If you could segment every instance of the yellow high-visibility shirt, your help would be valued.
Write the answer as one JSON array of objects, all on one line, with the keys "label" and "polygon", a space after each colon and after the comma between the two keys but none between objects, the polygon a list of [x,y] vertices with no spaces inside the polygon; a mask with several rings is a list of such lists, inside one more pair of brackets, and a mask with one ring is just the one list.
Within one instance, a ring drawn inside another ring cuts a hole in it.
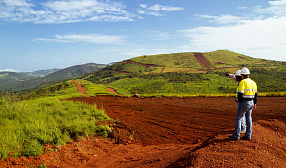
[{"label": "yellow high-visibility shirt", "polygon": [[238,84],[236,89],[236,93],[235,97],[238,98],[238,90],[239,92],[238,88],[240,81],[238,81]]},{"label": "yellow high-visibility shirt", "polygon": [[240,83],[238,87],[238,92],[243,94],[242,97],[243,98],[255,98],[255,93],[257,93],[257,86],[255,82],[249,78],[244,78],[246,79],[243,79]]}]

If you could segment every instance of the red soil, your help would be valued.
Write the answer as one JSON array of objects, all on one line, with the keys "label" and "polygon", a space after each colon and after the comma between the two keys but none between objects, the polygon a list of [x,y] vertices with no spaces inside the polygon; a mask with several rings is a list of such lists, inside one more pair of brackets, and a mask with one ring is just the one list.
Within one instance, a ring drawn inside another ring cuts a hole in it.
[{"label": "red soil", "polygon": [[116,96],[98,96],[88,98],[86,97],[69,99],[73,101],[80,101],[92,104],[96,104],[98,108],[103,108],[109,116],[119,121],[117,125],[110,125],[114,128],[112,134],[113,139],[104,140],[98,137],[88,137],[66,145],[57,147],[57,152],[50,151],[38,157],[21,157],[17,159],[11,157],[4,160],[0,160],[0,167],[15,167],[38,166],[45,163],[49,167],[132,167],[278,167],[286,167],[286,101],[285,97],[260,97],[258,102],[257,109],[253,111],[253,135],[252,140],[229,141],[228,137],[234,128],[234,123],[236,111],[236,104],[233,98],[222,97],[216,98],[144,98],[132,97],[128,98]]},{"label": "red soil", "polygon": [[[207,68],[207,70],[203,69],[199,70],[202,71],[207,71],[219,69],[224,69],[229,68],[231,67],[223,67],[217,68],[211,64],[211,62],[202,54],[204,53],[194,53],[194,55],[197,60],[200,64],[201,66]],[[219,65],[223,64],[225,63],[217,62],[214,64]]]},{"label": "red soil", "polygon": [[86,96],[84,97],[91,97],[87,94],[86,93],[86,89],[80,84],[76,83],[76,81],[74,80],[72,80],[71,83],[72,84],[78,87],[78,92],[79,92],[84,95]]},{"label": "red soil", "polygon": [[225,63],[218,62],[214,63],[218,65],[224,64]]},{"label": "red soil", "polygon": [[106,88],[110,91],[108,92],[114,93],[118,93],[112,88]]},{"label": "red soil", "polygon": [[198,61],[202,67],[205,67],[209,70],[211,70],[211,68],[216,69],[205,57],[203,54],[204,53],[194,53],[194,56]]}]

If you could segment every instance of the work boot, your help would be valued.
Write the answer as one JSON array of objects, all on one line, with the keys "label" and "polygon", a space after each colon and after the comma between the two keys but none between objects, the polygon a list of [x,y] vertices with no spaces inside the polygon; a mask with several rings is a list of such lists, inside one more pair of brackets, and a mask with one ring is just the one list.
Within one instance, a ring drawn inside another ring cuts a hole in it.
[{"label": "work boot", "polygon": [[236,141],[240,139],[237,137],[235,137],[231,135],[229,136],[228,136],[230,140]]}]

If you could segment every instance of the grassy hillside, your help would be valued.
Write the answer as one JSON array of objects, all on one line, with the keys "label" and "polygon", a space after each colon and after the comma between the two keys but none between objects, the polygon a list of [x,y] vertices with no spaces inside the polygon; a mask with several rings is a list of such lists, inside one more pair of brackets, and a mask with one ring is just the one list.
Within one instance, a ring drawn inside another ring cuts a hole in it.
[{"label": "grassy hillside", "polygon": [[81,78],[95,83],[102,84],[115,88],[119,94],[129,96],[138,93],[143,96],[180,96],[206,94],[234,94],[236,86],[235,81],[225,76],[225,73],[234,73],[238,70],[244,67],[248,67],[251,72],[251,78],[257,82],[259,92],[286,92],[286,81],[285,77],[286,71],[286,63],[284,62],[274,61],[254,58],[226,50],[219,50],[214,52],[202,53],[177,53],[135,57],[135,58],[111,65],[93,73],[87,74]]},{"label": "grassy hillside", "polygon": [[174,53],[172,54],[163,54],[147,56],[142,56],[133,58],[132,60],[138,62],[148,64],[153,64],[165,66],[168,68],[185,68],[191,70],[200,69],[201,67],[197,60],[195,59],[194,54],[195,53]]},{"label": "grassy hillside", "polygon": [[[106,66],[102,64],[88,63],[89,64],[78,65],[66,68],[55,72],[43,77],[37,78],[33,78],[29,76],[25,75],[26,78],[23,80],[8,80],[7,77],[3,78],[4,81],[2,85],[0,85],[0,89],[3,93],[4,92],[8,90],[12,90],[14,91],[28,89],[39,87],[44,87],[48,86],[52,84],[55,84],[64,80],[70,79],[83,75],[83,74],[93,72],[102,68]],[[1,73],[0,75],[0,81],[1,79]]]},{"label": "grassy hillside", "polygon": [[42,91],[31,93],[28,98],[32,98],[34,99],[20,100],[13,96],[6,96],[0,97],[0,160],[8,157],[31,156],[38,156],[45,152],[45,145],[47,144],[52,146],[51,150],[57,150],[57,146],[65,144],[73,139],[77,139],[86,136],[100,135],[106,138],[110,130],[109,125],[96,125],[97,122],[111,120],[105,113],[103,110],[100,110],[95,106],[69,101],[60,100],[72,97],[80,97],[83,95],[77,92],[77,86],[71,85],[71,81],[67,81],[41,90]]},{"label": "grassy hillside", "polygon": [[43,77],[55,72],[60,70],[62,69],[55,69],[57,68],[54,69],[40,70],[35,71],[31,72],[23,72],[19,73],[22,74],[36,78],[41,77]]},{"label": "grassy hillside", "polygon": [[7,90],[6,88],[17,83],[18,83],[22,81],[33,79],[35,77],[33,77],[26,75],[14,72],[0,72],[0,92],[3,91]]}]

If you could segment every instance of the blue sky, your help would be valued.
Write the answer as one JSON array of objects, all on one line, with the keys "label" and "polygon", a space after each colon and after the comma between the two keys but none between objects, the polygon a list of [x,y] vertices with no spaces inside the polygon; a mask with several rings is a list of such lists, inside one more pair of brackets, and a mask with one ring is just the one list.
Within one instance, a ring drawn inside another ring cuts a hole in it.
[{"label": "blue sky", "polygon": [[286,0],[199,0],[69,0],[0,0],[0,71],[6,70],[21,71],[31,71],[55,68],[65,68],[70,66],[92,62],[105,64],[124,60],[138,56],[145,55],[187,52],[208,52],[220,49],[225,49],[253,57],[282,61],[286,61]]}]

